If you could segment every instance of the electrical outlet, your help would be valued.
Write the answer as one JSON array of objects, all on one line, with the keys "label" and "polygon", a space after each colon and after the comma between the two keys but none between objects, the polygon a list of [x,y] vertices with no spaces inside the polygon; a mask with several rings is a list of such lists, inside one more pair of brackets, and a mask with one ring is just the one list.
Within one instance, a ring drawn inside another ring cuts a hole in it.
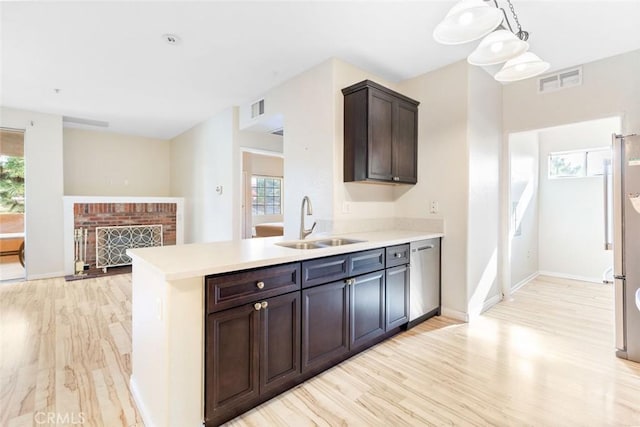
[{"label": "electrical outlet", "polygon": [[430,205],[429,212],[432,214],[437,214],[439,211],[439,206],[437,201],[433,201],[433,199],[430,203]]},{"label": "electrical outlet", "polygon": [[344,201],[342,207],[342,213],[347,214],[351,213],[351,203],[346,201]]}]

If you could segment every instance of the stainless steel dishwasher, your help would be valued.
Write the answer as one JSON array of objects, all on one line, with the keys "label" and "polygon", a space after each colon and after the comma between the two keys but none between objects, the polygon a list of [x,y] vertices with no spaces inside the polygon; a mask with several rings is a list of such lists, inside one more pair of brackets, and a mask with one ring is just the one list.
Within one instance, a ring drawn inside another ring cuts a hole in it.
[{"label": "stainless steel dishwasher", "polygon": [[440,306],[440,238],[412,242],[410,245],[410,264],[411,268],[410,277],[410,312],[408,328],[410,328],[434,315],[440,315],[441,311]]}]

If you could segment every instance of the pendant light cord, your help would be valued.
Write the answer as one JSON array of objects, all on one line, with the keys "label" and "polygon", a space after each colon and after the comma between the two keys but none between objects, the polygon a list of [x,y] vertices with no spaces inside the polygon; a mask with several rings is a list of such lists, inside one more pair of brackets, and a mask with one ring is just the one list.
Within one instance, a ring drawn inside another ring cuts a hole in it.
[{"label": "pendant light cord", "polygon": [[524,41],[528,41],[529,34],[527,31],[523,31],[520,23],[511,0],[507,0],[511,12],[513,16],[515,22],[518,28],[518,32],[515,35],[519,38]]}]

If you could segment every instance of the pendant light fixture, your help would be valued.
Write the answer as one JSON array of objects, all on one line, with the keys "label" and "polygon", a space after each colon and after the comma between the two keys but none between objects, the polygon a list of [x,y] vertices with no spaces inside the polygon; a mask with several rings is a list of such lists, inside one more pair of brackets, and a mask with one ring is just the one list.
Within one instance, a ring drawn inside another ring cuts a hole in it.
[{"label": "pendant light fixture", "polygon": [[526,79],[545,72],[550,66],[547,62],[542,61],[537,55],[527,51],[529,47],[528,41],[529,33],[523,30],[510,0],[506,0],[518,30],[514,31],[504,8],[499,7],[497,0],[462,0],[455,4],[443,20],[435,29],[433,35],[435,40],[443,44],[461,44],[484,38],[473,52],[468,56],[468,62],[473,65],[484,66],[499,64],[507,61],[501,70],[495,76],[496,80],[503,82],[508,82]]},{"label": "pendant light fixture", "polygon": [[511,82],[526,79],[543,73],[549,69],[550,64],[541,60],[538,56],[531,52],[525,52],[517,57],[507,61],[503,67],[495,76],[495,80],[502,82]]},{"label": "pendant light fixture", "polygon": [[483,0],[461,0],[451,9],[440,24],[435,29],[433,35],[434,39],[443,44],[453,45],[466,43],[482,37],[494,30],[503,21],[503,16],[497,8],[493,8]]},{"label": "pendant light fixture", "polygon": [[482,66],[486,66],[498,64],[506,61],[527,51],[529,47],[527,42],[519,39],[511,32],[505,29],[500,29],[492,32],[483,39],[475,50],[468,56],[468,62],[473,65]]}]

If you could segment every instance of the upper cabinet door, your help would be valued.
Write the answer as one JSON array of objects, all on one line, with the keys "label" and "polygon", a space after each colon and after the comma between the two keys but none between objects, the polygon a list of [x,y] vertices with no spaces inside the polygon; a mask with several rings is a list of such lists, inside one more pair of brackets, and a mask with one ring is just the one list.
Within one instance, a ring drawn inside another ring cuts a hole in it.
[{"label": "upper cabinet door", "polygon": [[418,102],[369,80],[365,80],[342,90],[344,95],[344,182],[361,181],[416,184],[417,180],[417,155],[418,119],[417,114]]},{"label": "upper cabinet door", "polygon": [[395,112],[396,116],[394,130],[393,161],[393,176],[396,177],[395,181],[414,184],[417,182],[417,127],[418,111],[416,105],[402,101],[397,101]]},{"label": "upper cabinet door", "polygon": [[394,98],[382,92],[374,89],[369,90],[369,118],[368,125],[369,129],[368,148],[368,178],[387,181],[393,179],[393,159],[394,155],[393,140],[393,134]]}]

